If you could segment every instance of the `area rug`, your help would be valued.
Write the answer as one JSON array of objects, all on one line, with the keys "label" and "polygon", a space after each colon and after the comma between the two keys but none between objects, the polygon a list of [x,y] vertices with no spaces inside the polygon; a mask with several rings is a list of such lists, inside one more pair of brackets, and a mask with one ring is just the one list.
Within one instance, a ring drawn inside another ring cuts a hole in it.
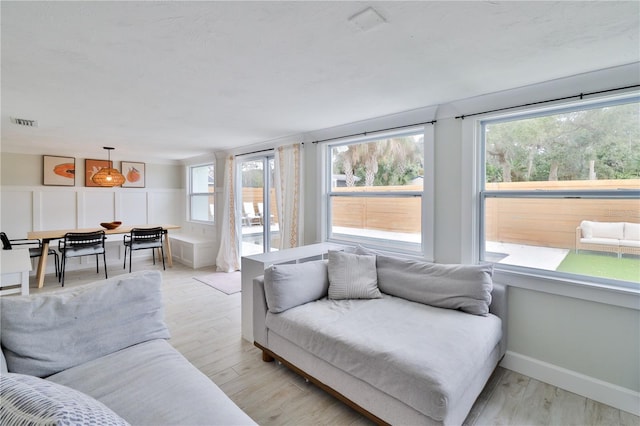
[{"label": "area rug", "polygon": [[210,286],[228,295],[236,293],[241,291],[241,271],[231,272],[233,273],[218,272],[197,277],[193,277],[194,279]]}]

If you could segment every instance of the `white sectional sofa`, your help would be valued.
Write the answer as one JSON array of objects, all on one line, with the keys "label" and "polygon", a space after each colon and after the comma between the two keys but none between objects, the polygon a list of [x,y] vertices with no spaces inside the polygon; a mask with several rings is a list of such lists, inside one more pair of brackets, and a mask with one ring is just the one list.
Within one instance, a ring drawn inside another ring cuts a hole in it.
[{"label": "white sectional sofa", "polygon": [[0,340],[2,348],[0,359],[0,425],[44,424],[121,425],[249,425],[255,423],[206,376],[197,369],[167,342],[169,332],[164,321],[161,288],[161,274],[157,271],[142,271],[76,287],[27,296],[0,297]]},{"label": "white sectional sofa", "polygon": [[601,222],[584,220],[576,229],[576,253],[579,250],[589,250],[616,253],[620,257],[624,254],[629,254],[640,255],[640,224],[636,223],[622,222]]},{"label": "white sectional sofa", "polygon": [[506,350],[506,287],[492,283],[491,265],[443,265],[380,255],[330,252],[328,261],[315,261],[297,264],[272,266],[265,271],[265,275],[254,279],[254,344],[263,350],[263,361],[276,359],[380,424],[414,424],[459,425],[463,423],[475,401]]}]

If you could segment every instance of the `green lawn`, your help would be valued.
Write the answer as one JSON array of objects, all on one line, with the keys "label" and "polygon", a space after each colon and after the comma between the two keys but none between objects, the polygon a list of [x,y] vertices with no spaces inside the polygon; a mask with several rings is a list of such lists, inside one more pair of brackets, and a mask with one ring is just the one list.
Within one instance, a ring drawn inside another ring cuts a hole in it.
[{"label": "green lawn", "polygon": [[601,277],[640,283],[640,258],[636,257],[628,257],[618,258],[614,255],[600,254],[591,254],[570,252],[565,258],[556,270],[562,272],[575,273],[592,276]]}]

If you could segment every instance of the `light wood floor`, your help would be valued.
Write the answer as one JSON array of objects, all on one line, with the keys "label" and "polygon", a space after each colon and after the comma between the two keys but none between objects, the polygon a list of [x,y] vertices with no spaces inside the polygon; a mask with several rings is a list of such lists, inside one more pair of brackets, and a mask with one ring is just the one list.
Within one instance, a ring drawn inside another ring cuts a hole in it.
[{"label": "light wood floor", "polygon": [[[215,270],[209,268],[194,270],[176,263],[162,274],[166,311],[166,319],[172,335],[170,343],[198,368],[208,376],[240,407],[260,425],[371,425],[367,419],[280,365],[262,362],[260,350],[241,338],[240,313],[241,294],[227,295],[193,279],[194,276],[209,274]],[[468,426],[477,425],[640,425],[639,417],[499,367],[476,402],[465,422]],[[65,288],[103,278],[102,267],[98,276],[93,269],[67,272]],[[46,277],[44,289],[33,288],[35,279],[31,277],[32,293],[61,288],[51,273]],[[162,269],[161,265],[152,265],[151,260],[134,261],[134,270]],[[109,264],[109,277],[126,273],[121,264]]]}]

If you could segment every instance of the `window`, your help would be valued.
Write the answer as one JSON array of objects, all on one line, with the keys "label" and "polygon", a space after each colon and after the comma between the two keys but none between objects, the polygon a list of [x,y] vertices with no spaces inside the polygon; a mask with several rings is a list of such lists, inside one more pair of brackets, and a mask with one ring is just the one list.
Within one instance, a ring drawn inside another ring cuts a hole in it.
[{"label": "window", "polygon": [[480,195],[480,260],[494,262],[509,268],[531,268],[562,277],[636,287],[640,284],[640,107],[639,98],[635,97],[542,112],[481,120],[482,164],[483,177]]},{"label": "window", "polygon": [[214,216],[215,196],[214,164],[206,164],[205,165],[191,166],[189,169],[190,189],[189,193],[190,207],[190,220],[204,222],[214,222]]},{"label": "window", "polygon": [[424,130],[414,131],[401,133],[378,139],[362,139],[354,142],[329,145],[327,152],[328,201],[327,205],[328,239],[349,242],[360,243],[398,251],[417,252],[422,251],[422,206],[424,171]]}]

